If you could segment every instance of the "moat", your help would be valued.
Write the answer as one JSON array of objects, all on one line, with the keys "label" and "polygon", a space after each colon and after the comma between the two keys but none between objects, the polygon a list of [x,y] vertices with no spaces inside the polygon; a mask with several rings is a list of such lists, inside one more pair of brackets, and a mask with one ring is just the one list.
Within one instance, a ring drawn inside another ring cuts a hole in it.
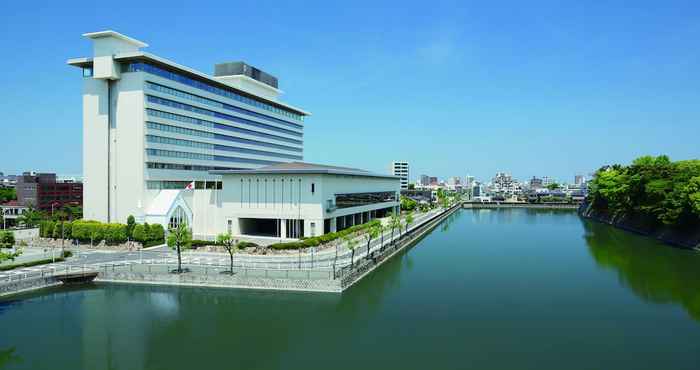
[{"label": "moat", "polygon": [[216,368],[266,369],[344,369],[377,368],[420,369],[696,369],[700,360],[700,253],[669,247],[651,239],[580,218],[573,210],[473,209],[455,212],[414,247],[382,266],[343,294],[328,294],[104,284],[46,289],[0,301],[0,369],[183,369]]}]

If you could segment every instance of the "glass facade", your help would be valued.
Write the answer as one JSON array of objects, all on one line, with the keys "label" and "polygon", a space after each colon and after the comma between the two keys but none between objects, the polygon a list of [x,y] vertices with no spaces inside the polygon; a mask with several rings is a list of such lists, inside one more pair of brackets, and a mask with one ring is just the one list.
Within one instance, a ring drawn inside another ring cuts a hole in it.
[{"label": "glass facade", "polygon": [[368,205],[387,202],[394,202],[397,198],[397,194],[394,192],[374,192],[370,193],[360,193],[338,194],[335,195],[336,208],[347,208]]},{"label": "glass facade", "polygon": [[182,146],[202,149],[217,150],[251,154],[258,155],[272,156],[274,157],[292,159],[301,159],[301,156],[250,149],[246,148],[234,147],[216,144],[205,143],[199,142],[152,135],[146,135],[147,141],[153,143]]},{"label": "glass facade", "polygon": [[254,164],[267,165],[277,164],[281,162],[235,157],[215,155],[167,150],[147,148],[146,153],[150,156],[154,156],[176,158],[194,160],[203,160],[218,161],[233,162]]},{"label": "glass facade", "polygon": [[206,98],[195,95],[179,90],[168,87],[150,82],[146,82],[146,87],[149,89],[188,100],[218,108],[228,110],[266,120],[296,129],[303,129],[302,125],[281,120],[276,118],[263,115],[258,113],[234,106]]},{"label": "glass facade", "polygon": [[[148,108],[146,110],[148,115],[177,121],[210,128],[215,128],[249,135],[264,138],[262,137],[296,144],[302,144],[302,141],[280,136],[260,132],[252,130],[235,127],[195,118]],[[288,148],[293,148],[280,145],[277,146],[281,149]],[[300,147],[294,149],[301,151]]]},{"label": "glass facade", "polygon": [[283,109],[273,105],[262,102],[232,91],[217,87],[212,84],[201,81],[149,64],[141,62],[136,62],[123,65],[122,72],[137,72],[141,71],[155,75],[193,87],[207,91],[211,93],[225,97],[265,110],[299,121],[303,121],[303,115]]},{"label": "glass facade", "polygon": [[174,108],[193,112],[199,114],[205,115],[222,119],[238,123],[283,133],[298,137],[304,137],[301,132],[289,130],[241,118],[189,105],[166,99],[160,98],[155,96],[147,95],[147,101],[150,103],[158,104]]},{"label": "glass facade", "polygon": [[152,162],[147,162],[147,168],[152,169],[178,170],[183,171],[202,171],[204,172],[212,170],[239,170],[242,168],[228,167],[207,166],[195,165],[189,165],[168,163]]}]

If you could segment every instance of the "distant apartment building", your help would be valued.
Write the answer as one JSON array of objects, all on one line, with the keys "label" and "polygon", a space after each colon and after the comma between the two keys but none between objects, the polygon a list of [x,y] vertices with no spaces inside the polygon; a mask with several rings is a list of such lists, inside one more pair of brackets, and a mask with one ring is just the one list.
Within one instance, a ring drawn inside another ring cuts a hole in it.
[{"label": "distant apartment building", "polygon": [[430,185],[430,177],[426,175],[420,175],[419,179],[418,180],[418,184],[421,186],[426,186]]},{"label": "distant apartment building", "polygon": [[533,175],[532,179],[530,179],[529,183],[529,187],[532,189],[538,189],[543,187],[543,180],[540,178],[534,177]]},{"label": "distant apartment building", "polygon": [[439,182],[437,177],[429,177],[429,185],[439,185]]},{"label": "distant apartment building", "polygon": [[576,175],[574,179],[574,184],[579,186],[583,184],[585,181],[585,177],[582,175]]},{"label": "distant apartment building", "polygon": [[466,188],[471,188],[475,181],[475,177],[474,176],[466,175],[465,178],[465,182],[464,184]]},{"label": "distant apartment building", "polygon": [[390,166],[391,174],[400,178],[400,185],[401,189],[408,189],[409,170],[409,166],[408,162],[404,161],[393,161]]},{"label": "distant apartment building", "polygon": [[82,206],[83,202],[83,184],[79,182],[65,181],[57,181],[56,174],[50,173],[25,172],[17,178],[16,190],[17,196],[17,204],[24,206],[32,206],[40,210],[49,211],[68,205]]}]

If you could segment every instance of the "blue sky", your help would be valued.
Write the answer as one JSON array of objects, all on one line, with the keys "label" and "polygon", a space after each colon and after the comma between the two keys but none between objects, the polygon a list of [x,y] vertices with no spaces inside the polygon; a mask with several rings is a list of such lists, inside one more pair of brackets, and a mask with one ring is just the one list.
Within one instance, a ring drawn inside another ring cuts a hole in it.
[{"label": "blue sky", "polygon": [[67,58],[90,55],[91,45],[80,34],[110,28],[151,44],[148,51],[210,74],[214,63],[242,59],[279,77],[285,101],[313,112],[305,129],[305,161],[360,167],[385,172],[391,159],[405,159],[411,163],[411,178],[423,173],[442,177],[471,174],[486,180],[497,171],[511,172],[517,179],[548,175],[565,181],[609,163],[625,163],[643,154],[669,154],[673,159],[700,158],[700,47],[700,4],[696,1],[590,1],[394,2],[239,2],[230,0],[216,3],[167,1],[117,2],[114,7],[98,8],[95,2],[57,2],[28,6],[21,2],[4,3],[0,12],[0,87],[0,171],[12,173],[32,169],[69,174],[81,174],[81,72],[64,64]]}]

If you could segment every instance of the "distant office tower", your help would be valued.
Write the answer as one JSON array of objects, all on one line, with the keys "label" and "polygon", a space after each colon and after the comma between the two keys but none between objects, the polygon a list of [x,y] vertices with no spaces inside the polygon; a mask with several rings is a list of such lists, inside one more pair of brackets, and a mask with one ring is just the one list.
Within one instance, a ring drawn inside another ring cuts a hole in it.
[{"label": "distant office tower", "polygon": [[465,187],[467,188],[471,188],[475,181],[475,177],[473,176],[467,175],[465,178]]},{"label": "distant office tower", "polygon": [[574,184],[579,186],[583,184],[585,180],[584,176],[582,175],[576,175],[575,177]]},{"label": "distant office tower", "polygon": [[430,180],[429,176],[425,175],[420,175],[419,182],[420,185],[422,186],[426,186],[430,184]]},{"label": "distant office tower", "polygon": [[438,178],[436,177],[429,177],[429,184],[432,185],[436,185],[440,184],[438,182]]},{"label": "distant office tower", "polygon": [[409,166],[408,162],[402,161],[393,161],[390,167],[392,175],[400,178],[401,189],[408,189],[409,170]]}]

